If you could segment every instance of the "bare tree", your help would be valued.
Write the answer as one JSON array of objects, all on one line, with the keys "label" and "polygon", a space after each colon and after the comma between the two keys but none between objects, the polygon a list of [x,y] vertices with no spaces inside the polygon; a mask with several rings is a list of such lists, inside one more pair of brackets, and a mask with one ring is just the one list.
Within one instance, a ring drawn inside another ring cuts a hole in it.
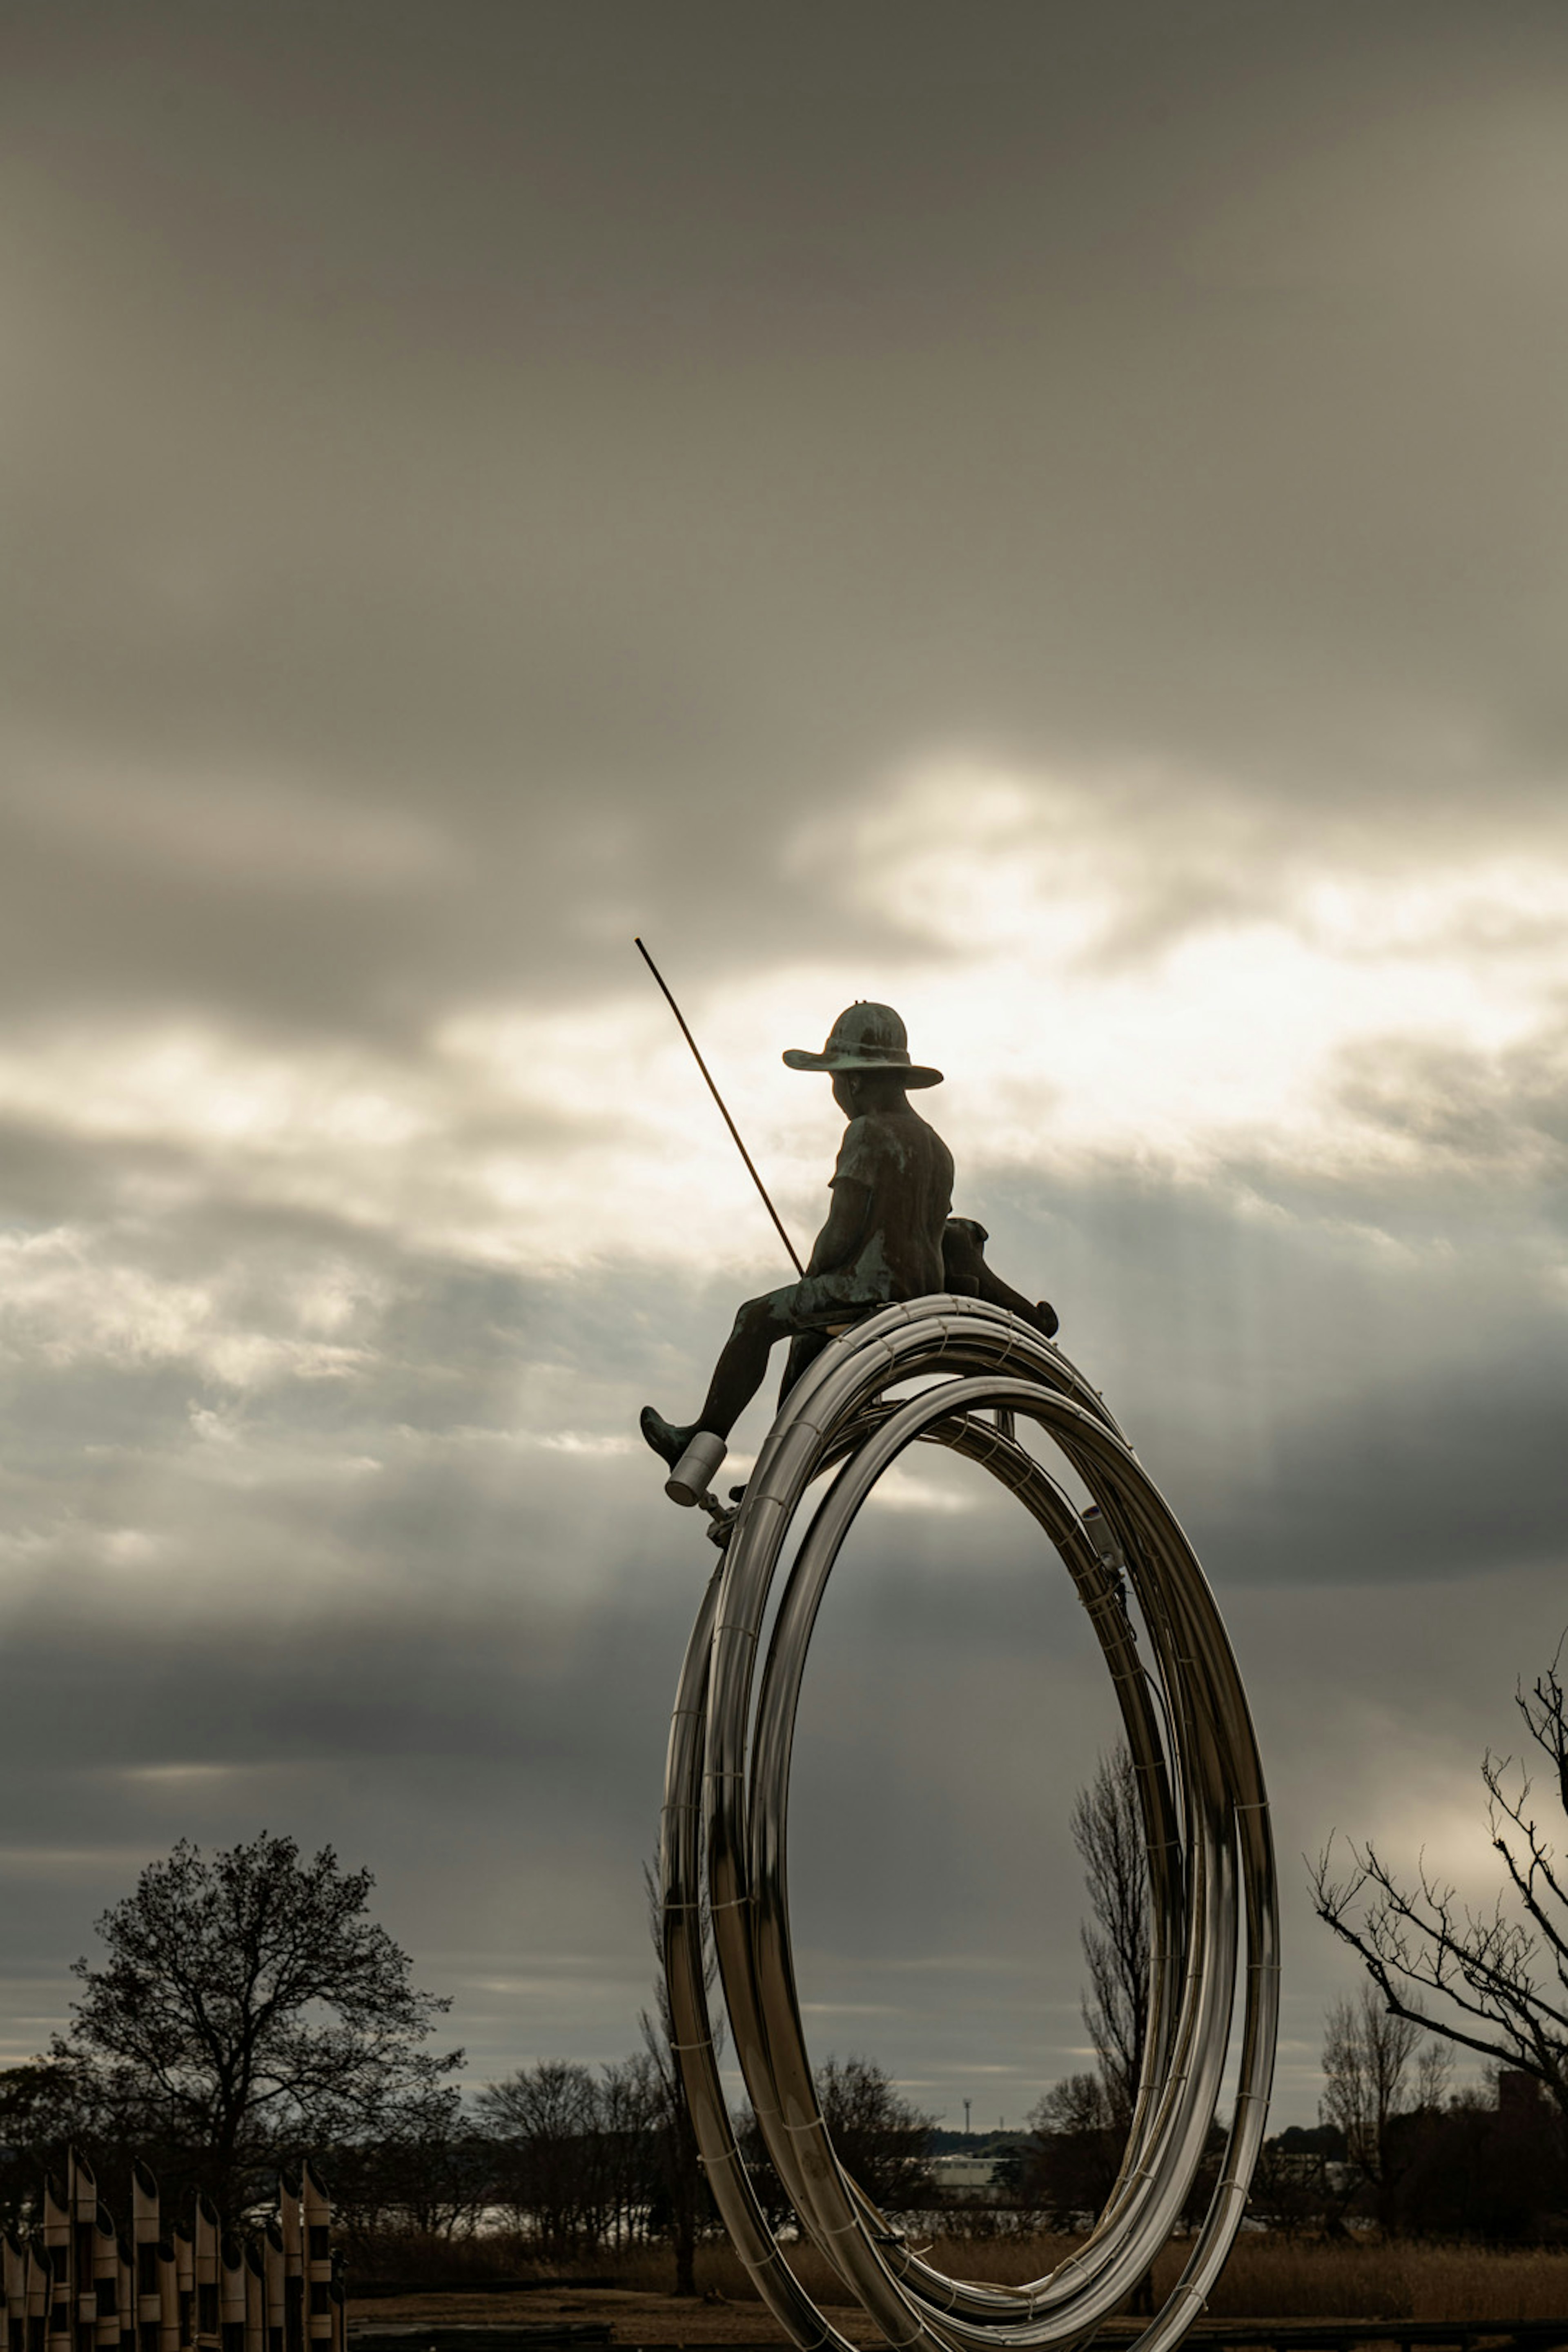
[{"label": "bare tree", "polygon": [[[1024,2193],[1055,2213],[1064,2226],[1075,2212],[1101,2207],[1116,2179],[1142,2074],[1152,1953],[1149,1874],[1136,1770],[1125,1744],[1119,1741],[1110,1755],[1099,1757],[1092,1780],[1077,1793],[1069,1819],[1070,1832],[1084,1868],[1090,1916],[1079,1928],[1089,1980],[1081,2014],[1098,2061],[1097,2071],[1068,2076],[1046,2094],[1029,2116],[1036,2140],[1024,2173]],[[1148,2282],[1142,2284],[1133,2308],[1152,2311]]]},{"label": "bare tree", "polygon": [[1144,2055],[1151,1952],[1150,1895],[1143,1824],[1135,1769],[1125,1745],[1119,1742],[1110,1758],[1100,1757],[1092,1780],[1078,1793],[1070,1817],[1071,1834],[1085,1869],[1091,1916],[1079,1930],[1090,1986],[1083,2005],[1083,2021],[1096,2053],[1114,2120],[1125,2128],[1135,2105]]},{"label": "bare tree", "polygon": [[[1568,1871],[1531,1811],[1532,1782],[1510,1759],[1488,1751],[1482,1765],[1493,1848],[1501,1860],[1507,1882],[1489,1911],[1473,1911],[1421,1864],[1413,1887],[1401,1883],[1371,1843],[1351,1846],[1352,1866],[1342,1877],[1332,1876],[1332,1840],[1312,1874],[1318,1915],[1361,1957],[1390,2014],[1539,2081],[1568,2120]],[[1519,1686],[1515,1701],[1530,1736],[1551,1763],[1560,1801],[1568,1815],[1568,1697],[1559,1675],[1563,1645],[1530,1690]]]},{"label": "bare tree", "polygon": [[380,2259],[367,2251],[370,2239],[385,2235],[453,2238],[471,2234],[494,2196],[490,2151],[464,2109],[458,2089],[447,2085],[404,2105],[388,2131],[372,2139],[335,2144],[321,2151],[329,2166],[334,2211],[351,2233],[351,2261],[356,2269]]},{"label": "bare tree", "polygon": [[16,2231],[37,2220],[39,2190],[46,2174],[64,2175],[72,2146],[88,2155],[100,2178],[111,2177],[130,2153],[114,2140],[111,2119],[105,2116],[96,2071],[80,2061],[57,2053],[0,2068],[0,2227]]},{"label": "bare tree", "polygon": [[1326,2013],[1322,2063],[1326,2086],[1320,2103],[1320,2120],[1343,2133],[1348,2161],[1373,2193],[1379,2223],[1387,2231],[1394,2223],[1394,2194],[1402,2168],[1392,2143],[1390,2126],[1398,2118],[1419,2108],[1440,2105],[1453,2058],[1428,2039],[1423,2020],[1411,2014],[1391,2013],[1371,1983],[1362,1985],[1355,1997],[1336,2000]]},{"label": "bare tree", "polygon": [[203,2185],[226,2212],[243,2200],[245,2176],[300,2148],[394,2135],[411,2107],[423,2116],[442,2104],[443,2079],[461,2063],[461,2051],[432,2055],[420,2047],[450,2003],[410,1985],[411,1960],[365,1911],[374,1879],[368,1871],[342,1872],[331,1847],[304,1863],[293,1840],[263,1832],[251,1842],[210,1853],[185,1841],[142,1872],[134,1891],[97,1921],[108,1964],[74,1963],[84,1990],[68,2037],[51,2045],[55,2063],[91,2074],[102,2110],[161,2151],[186,2152]]},{"label": "bare tree", "polygon": [[[655,1979],[655,2008],[638,2016],[644,2057],[648,2072],[658,2170],[657,2200],[675,2256],[675,2295],[695,2295],[695,2250],[710,2202],[674,2045],[674,2030],[663,1966],[662,1900],[655,1870],[645,1864],[644,1877],[648,1932],[659,1963]],[[717,1979],[718,1965],[704,1886],[700,1919],[705,1991],[710,1994]],[[715,2056],[722,2045],[722,2025],[714,2023]]]},{"label": "bare tree", "polygon": [[657,2018],[645,2010],[639,2017],[644,2058],[648,2069],[654,2143],[657,2206],[675,2257],[674,2294],[679,2297],[696,2294],[695,2251],[709,2203],[706,2183],[686,2095],[671,2042],[667,2006],[660,1986]]},{"label": "bare tree", "polygon": [[[889,2075],[878,2063],[854,2053],[842,2060],[831,2054],[813,2070],[819,2107],[836,2155],[874,2203],[889,2211],[907,2211],[930,2201],[934,2191],[929,2163],[934,2121],[899,2095]],[[760,2202],[775,2227],[790,2210],[753,2113],[748,2106],[738,2121],[737,2137]]]},{"label": "bare tree", "polygon": [[541,2061],[485,2086],[476,2103],[493,2150],[491,2175],[497,2198],[550,2255],[557,2256],[625,2237],[648,2199],[649,2144],[657,2125],[656,2093],[641,2053],[630,2060],[601,2068],[597,2076],[580,2062]]},{"label": "bare tree", "polygon": [[1337,2126],[1344,2136],[1348,2158],[1370,2179],[1377,2179],[1387,2124],[1406,2104],[1403,2096],[1411,2062],[1423,2037],[1423,2028],[1409,2017],[1390,2013],[1369,1984],[1362,1986],[1354,1997],[1336,2000],[1326,2012],[1322,2063],[1326,2086],[1319,2104],[1320,2121]]},{"label": "bare tree", "polygon": [[1102,2071],[1085,2071],[1060,2079],[1036,2105],[1026,2119],[1034,2137],[1026,2161],[1020,2190],[1026,2202],[1044,2209],[1057,2229],[1070,2229],[1079,2212],[1098,2210],[1104,2205],[1119,2172],[1126,2119],[1118,2116]]},{"label": "bare tree", "polygon": [[900,2095],[886,2070],[875,2062],[852,2054],[841,2061],[831,2054],[814,2070],[818,2102],[835,2152],[873,2202],[894,2211],[907,2210],[929,2197],[932,2189],[929,2167],[933,2119]]}]

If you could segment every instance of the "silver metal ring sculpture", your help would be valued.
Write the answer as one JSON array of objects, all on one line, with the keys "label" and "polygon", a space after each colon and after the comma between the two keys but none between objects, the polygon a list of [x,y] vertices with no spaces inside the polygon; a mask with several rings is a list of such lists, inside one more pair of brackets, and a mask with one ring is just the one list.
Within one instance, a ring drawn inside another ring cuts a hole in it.
[{"label": "silver metal ring sculpture", "polygon": [[[718,2210],[764,2303],[802,2352],[851,2348],[804,2291],[764,2219],[736,2143],[720,2079],[707,1991],[715,1958],[738,2062],[769,2154],[802,2226],[891,2344],[938,2352],[1075,2345],[1127,2301],[1170,2236],[1194,2184],[1232,2050],[1238,1973],[1242,1989],[1235,2102],[1218,2179],[1177,2284],[1137,2342],[1137,2352],[1166,2352],[1198,2315],[1237,2233],[1263,2132],[1277,2032],[1277,1881],[1258,1746],[1234,1658],[1199,1562],[1099,1396],[1062,1353],[1002,1308],[944,1295],[884,1309],[829,1344],[788,1395],[763,1447],[689,1641],[672,1722],[661,1838],[663,1950],[674,2042],[700,2151]],[[951,2279],[921,2259],[837,2158],[816,2100],[795,1981],[786,1894],[786,1820],[793,1727],[813,1623],[849,1526],[880,1475],[918,1440],[939,1442],[978,1463],[1016,1494],[1059,1553],[1098,1633],[1138,1777],[1150,1877],[1152,1948],[1144,2069],[1118,2180],[1089,2236],[1050,2274],[1015,2290]],[[1047,1433],[1100,1508],[1099,1541],[1063,1489],[1014,1436],[1019,1420]],[[763,1660],[761,1637],[782,1559],[814,1480],[836,1471],[795,1546]],[[1123,1566],[1142,1622],[1145,1656],[1124,1598]]]}]

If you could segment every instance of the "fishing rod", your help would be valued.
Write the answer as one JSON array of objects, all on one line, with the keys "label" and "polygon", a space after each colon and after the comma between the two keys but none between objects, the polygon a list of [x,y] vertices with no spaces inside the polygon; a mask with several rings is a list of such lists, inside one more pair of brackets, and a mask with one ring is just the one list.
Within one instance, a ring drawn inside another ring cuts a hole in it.
[{"label": "fishing rod", "polygon": [[669,1006],[786,1251],[798,1274],[803,1277],[805,1271],[701,1055],[691,1032],[669,988],[639,936],[634,941]]}]

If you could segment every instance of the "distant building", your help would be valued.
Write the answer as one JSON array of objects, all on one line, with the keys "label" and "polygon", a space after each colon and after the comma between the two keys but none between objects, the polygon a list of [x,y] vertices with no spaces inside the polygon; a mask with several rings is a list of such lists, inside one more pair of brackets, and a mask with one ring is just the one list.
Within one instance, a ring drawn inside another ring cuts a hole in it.
[{"label": "distant building", "polygon": [[930,2168],[933,2181],[944,2195],[957,2199],[983,2199],[989,2196],[995,2186],[1000,2158],[984,2154],[937,2155],[931,2162]]}]

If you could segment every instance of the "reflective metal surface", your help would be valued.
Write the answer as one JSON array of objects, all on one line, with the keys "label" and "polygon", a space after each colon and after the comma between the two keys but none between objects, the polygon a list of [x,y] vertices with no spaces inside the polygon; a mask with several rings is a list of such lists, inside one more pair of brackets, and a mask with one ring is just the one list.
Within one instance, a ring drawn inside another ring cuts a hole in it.
[{"label": "reflective metal surface", "polygon": [[[733,2047],[768,2150],[802,2226],[893,2345],[945,2352],[1075,2345],[1127,2300],[1170,2235],[1194,2183],[1231,2056],[1238,2085],[1218,2182],[1177,2284],[1135,2352],[1168,2352],[1198,2314],[1235,2237],[1263,2132],[1278,2025],[1278,1924],[1272,1840],[1256,1739],[1234,1659],[1201,1566],[1102,1402],[1065,1355],[1001,1307],[942,1295],[885,1309],[831,1343],[791,1391],[764,1444],[688,1645],[671,1729],[661,1840],[663,1948],[676,2046],[707,2176],[725,2226],[774,2317],[804,2352],[850,2347],[798,2284],[760,2210],[734,2139],[719,2077],[705,1984],[705,1937],[710,1925]],[[879,1475],[916,1441],[942,1443],[977,1463],[1016,1494],[1062,1560],[1096,1629],[1138,1777],[1151,1880],[1152,1950],[1145,2068],[1119,2179],[1090,2235],[1055,2273],[1016,2290],[950,2280],[913,2253],[837,2161],[817,2105],[795,1980],[786,1894],[787,1811],[793,1729],[812,1628],[839,1549]],[[1048,1438],[1100,1507],[1088,1525],[1059,1485],[1016,1438],[1021,1423]],[[782,1576],[771,1636],[762,1655],[763,1623]]]}]

